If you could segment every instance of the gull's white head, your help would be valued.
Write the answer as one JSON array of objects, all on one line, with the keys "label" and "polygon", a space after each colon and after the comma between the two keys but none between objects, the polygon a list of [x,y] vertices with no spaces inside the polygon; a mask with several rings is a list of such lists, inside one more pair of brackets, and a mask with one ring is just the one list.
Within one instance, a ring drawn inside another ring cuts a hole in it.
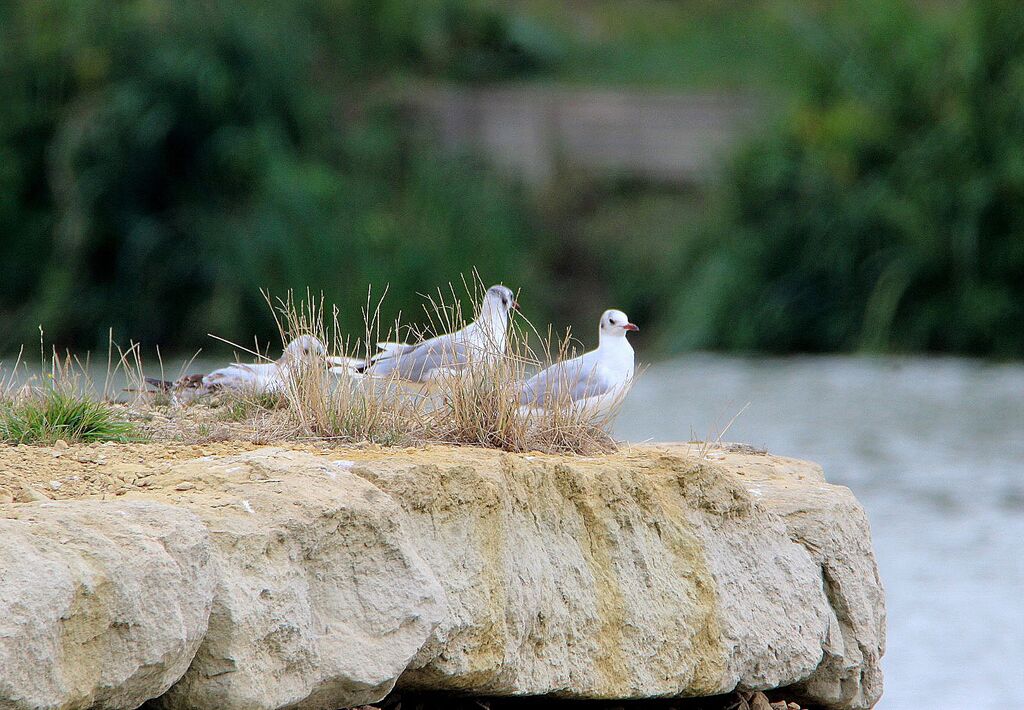
[{"label": "gull's white head", "polygon": [[630,331],[638,331],[639,329],[635,324],[631,323],[625,313],[616,309],[608,309],[602,315],[599,324],[599,336],[602,340],[607,337],[625,337],[626,333]]},{"label": "gull's white head", "polygon": [[519,310],[519,306],[512,291],[508,288],[502,285],[494,285],[488,289],[485,294],[481,310],[481,316],[486,317],[502,316],[507,318],[512,310]]},{"label": "gull's white head", "polygon": [[286,347],[284,353],[284,359],[291,361],[299,361],[308,362],[326,357],[326,348],[322,342],[316,337],[309,335],[302,335],[291,341]]}]

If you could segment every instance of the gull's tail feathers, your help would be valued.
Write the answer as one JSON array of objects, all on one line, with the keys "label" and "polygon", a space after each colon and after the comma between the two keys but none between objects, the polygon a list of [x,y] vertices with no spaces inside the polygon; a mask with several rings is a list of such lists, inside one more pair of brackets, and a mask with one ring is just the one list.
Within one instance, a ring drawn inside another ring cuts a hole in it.
[{"label": "gull's tail feathers", "polygon": [[366,365],[366,361],[360,358],[332,356],[327,358],[329,369],[333,374],[344,374],[350,372],[360,372]]},{"label": "gull's tail feathers", "polygon": [[379,352],[374,355],[367,360],[361,362],[353,368],[357,374],[369,374],[368,371],[374,364],[380,361],[394,359],[414,349],[418,345],[403,343],[382,341],[377,343]]},{"label": "gull's tail feathers", "polygon": [[199,389],[204,387],[203,379],[206,376],[202,374],[194,374],[184,376],[173,382],[155,378],[145,377],[146,384],[157,389],[158,391],[167,392],[174,390]]},{"label": "gull's tail feathers", "polygon": [[145,383],[150,386],[155,388],[159,391],[168,392],[175,386],[173,382],[149,377],[145,377]]}]

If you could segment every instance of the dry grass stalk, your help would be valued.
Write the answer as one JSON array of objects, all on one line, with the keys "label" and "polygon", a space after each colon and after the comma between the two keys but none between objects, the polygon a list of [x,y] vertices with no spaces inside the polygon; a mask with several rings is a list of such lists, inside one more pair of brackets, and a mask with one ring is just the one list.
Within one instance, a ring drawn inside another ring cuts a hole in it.
[{"label": "dry grass stalk", "polygon": [[[424,440],[426,402],[423,397],[409,391],[395,378],[364,378],[356,375],[332,374],[321,359],[312,359],[298,363],[289,373],[281,393],[302,435],[352,442],[366,441],[388,445],[414,444]],[[353,342],[341,335],[337,310],[332,308],[328,319],[322,296],[315,298],[308,292],[305,300],[297,302],[292,294],[272,304],[282,341],[287,342],[304,335],[313,336],[326,346],[327,355],[364,361],[373,354],[380,339],[382,298],[375,301],[369,289],[363,313],[365,326],[363,337]],[[400,329],[396,323],[385,335],[389,336]]]},{"label": "dry grass stalk", "polygon": [[703,440],[693,442],[698,444],[698,459],[703,460],[707,460],[712,449],[723,448],[723,438],[731,428],[735,422],[746,410],[751,405],[748,401],[729,421],[716,435],[713,428]]}]

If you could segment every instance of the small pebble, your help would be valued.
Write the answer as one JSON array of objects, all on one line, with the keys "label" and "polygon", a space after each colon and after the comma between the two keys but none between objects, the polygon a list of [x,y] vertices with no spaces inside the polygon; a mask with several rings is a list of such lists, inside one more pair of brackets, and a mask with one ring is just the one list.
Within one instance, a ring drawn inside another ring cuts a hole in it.
[{"label": "small pebble", "polygon": [[185,491],[194,489],[195,485],[190,482],[181,482],[175,486],[175,490],[181,491]]},{"label": "small pebble", "polygon": [[65,450],[69,448],[68,443],[62,439],[58,439],[54,444],[53,448],[59,450]]},{"label": "small pebble", "polygon": [[20,502],[29,502],[46,501],[50,500],[48,496],[35,489],[30,486],[23,485],[19,491],[16,499]]},{"label": "small pebble", "polygon": [[55,490],[59,489],[62,485],[61,481],[56,480],[52,480],[51,482],[50,480],[50,487]]}]

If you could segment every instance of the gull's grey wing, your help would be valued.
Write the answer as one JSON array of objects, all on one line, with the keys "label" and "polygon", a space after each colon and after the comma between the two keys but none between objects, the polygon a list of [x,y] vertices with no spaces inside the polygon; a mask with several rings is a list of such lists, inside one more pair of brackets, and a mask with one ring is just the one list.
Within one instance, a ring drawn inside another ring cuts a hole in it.
[{"label": "gull's grey wing", "polygon": [[432,371],[441,368],[464,366],[468,361],[468,349],[462,338],[457,338],[455,334],[447,334],[432,338],[414,346],[396,351],[388,350],[376,359],[367,371],[373,375],[385,376],[397,373],[403,379],[415,382],[423,382],[429,379]]},{"label": "gull's grey wing", "polygon": [[417,347],[421,343],[414,343],[410,344],[406,343],[390,342],[378,342],[377,346],[380,352],[374,357],[386,357],[400,354],[411,350]]},{"label": "gull's grey wing", "polygon": [[613,388],[613,384],[603,375],[597,363],[584,356],[561,363],[558,363],[540,372],[525,383],[520,398],[520,406],[547,406],[568,399],[573,402],[607,393]]}]

